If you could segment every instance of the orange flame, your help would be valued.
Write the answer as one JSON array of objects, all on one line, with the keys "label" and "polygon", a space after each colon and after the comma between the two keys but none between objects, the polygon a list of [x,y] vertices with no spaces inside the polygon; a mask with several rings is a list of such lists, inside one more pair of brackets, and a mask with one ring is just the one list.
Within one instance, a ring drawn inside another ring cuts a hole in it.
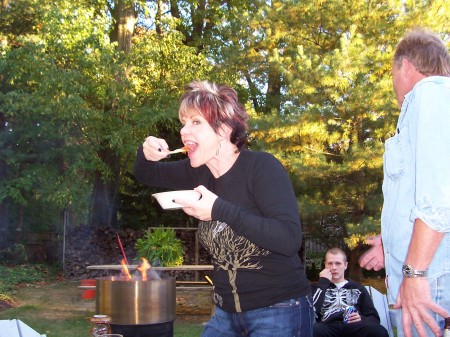
[{"label": "orange flame", "polygon": [[122,268],[123,266],[122,271],[122,273],[125,278],[128,281],[132,279],[130,278],[132,278],[124,259],[122,259],[121,262]]},{"label": "orange flame", "polygon": [[142,261],[141,265],[137,267],[137,271],[138,269],[140,271],[142,275],[142,279],[143,281],[147,281],[147,269],[148,271],[151,267],[147,259],[141,257]]}]

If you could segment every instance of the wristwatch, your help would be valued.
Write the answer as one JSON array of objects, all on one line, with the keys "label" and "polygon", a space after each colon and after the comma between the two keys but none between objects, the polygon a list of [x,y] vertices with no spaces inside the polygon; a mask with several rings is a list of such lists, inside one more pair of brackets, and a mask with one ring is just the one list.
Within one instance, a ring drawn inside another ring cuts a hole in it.
[{"label": "wristwatch", "polygon": [[402,270],[403,272],[403,276],[407,278],[423,277],[427,277],[428,271],[429,270],[416,270],[410,265],[403,265]]}]

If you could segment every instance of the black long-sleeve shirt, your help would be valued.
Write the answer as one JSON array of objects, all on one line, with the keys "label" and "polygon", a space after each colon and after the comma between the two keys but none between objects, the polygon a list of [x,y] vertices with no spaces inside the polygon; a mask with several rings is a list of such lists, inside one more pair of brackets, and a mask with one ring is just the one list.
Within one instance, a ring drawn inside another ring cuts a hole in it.
[{"label": "black long-sleeve shirt", "polygon": [[141,146],[137,153],[134,171],[135,177],[145,185],[173,190],[190,189],[203,185],[218,196],[212,208],[212,221],[200,221],[198,231],[201,243],[211,254],[214,267],[213,279],[214,285],[214,302],[224,310],[230,312],[239,312],[268,306],[289,299],[303,296],[310,293],[310,287],[298,254],[301,243],[301,228],[297,204],[291,183],[285,170],[276,158],[267,153],[243,150],[230,170],[220,177],[216,179],[205,165],[195,168],[191,167],[189,159],[172,162],[154,162],[145,160]]},{"label": "black long-sleeve shirt", "polygon": [[342,321],[345,309],[349,306],[353,306],[357,309],[362,321],[371,321],[374,323],[380,323],[380,319],[377,311],[374,306],[373,302],[366,288],[362,285],[360,283],[349,280],[342,288],[337,288],[335,284],[326,278],[321,277],[318,282],[312,284],[313,300],[317,322],[323,322]]}]

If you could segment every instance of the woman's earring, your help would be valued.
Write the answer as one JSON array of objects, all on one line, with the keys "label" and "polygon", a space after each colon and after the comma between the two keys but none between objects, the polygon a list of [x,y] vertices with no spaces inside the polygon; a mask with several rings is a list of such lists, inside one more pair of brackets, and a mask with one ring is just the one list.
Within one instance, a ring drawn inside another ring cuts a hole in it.
[{"label": "woman's earring", "polygon": [[220,154],[219,153],[221,148],[221,142],[219,142],[219,143],[216,150],[216,156]]}]

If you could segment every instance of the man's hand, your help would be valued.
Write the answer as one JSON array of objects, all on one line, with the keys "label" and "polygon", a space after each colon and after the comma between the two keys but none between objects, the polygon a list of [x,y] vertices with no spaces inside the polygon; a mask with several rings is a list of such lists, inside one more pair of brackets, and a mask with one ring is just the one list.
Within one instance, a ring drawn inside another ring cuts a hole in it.
[{"label": "man's hand", "polygon": [[424,323],[428,325],[434,334],[434,335],[438,337],[442,336],[442,333],[437,323],[430,314],[432,311],[444,317],[446,317],[450,315],[440,306],[432,301],[429,287],[428,278],[424,277],[418,277],[416,278],[404,278],[400,288],[399,294],[394,308],[398,309],[402,308],[402,324],[405,337],[412,337],[411,323],[414,325],[420,337],[428,337],[424,325]]},{"label": "man's hand", "polygon": [[[437,323],[431,315],[434,312],[444,317],[450,315],[442,307],[432,301],[430,287],[428,277],[417,277],[415,278],[403,278],[399,291],[395,308],[402,309],[402,324],[405,337],[412,337],[412,323],[421,337],[426,337],[426,332],[424,324],[428,325],[435,336],[443,336]],[[422,219],[416,218],[414,225],[413,233],[409,247],[407,256],[405,260],[405,264],[409,264],[420,270],[427,269],[433,258],[437,248],[445,234],[444,232],[439,232],[428,226]]]},{"label": "man's hand", "polygon": [[359,263],[361,267],[369,270],[374,269],[372,270],[378,271],[384,268],[384,255],[382,243],[381,234],[372,238],[366,239],[366,243],[373,246],[359,258]]},{"label": "man's hand", "polygon": [[349,323],[349,324],[361,321],[361,317],[357,311],[352,313],[348,316],[348,320],[347,323]]},{"label": "man's hand", "polygon": [[332,274],[330,270],[325,268],[326,269],[324,269],[319,273],[319,277],[327,278],[327,279],[331,281],[332,277]]}]

